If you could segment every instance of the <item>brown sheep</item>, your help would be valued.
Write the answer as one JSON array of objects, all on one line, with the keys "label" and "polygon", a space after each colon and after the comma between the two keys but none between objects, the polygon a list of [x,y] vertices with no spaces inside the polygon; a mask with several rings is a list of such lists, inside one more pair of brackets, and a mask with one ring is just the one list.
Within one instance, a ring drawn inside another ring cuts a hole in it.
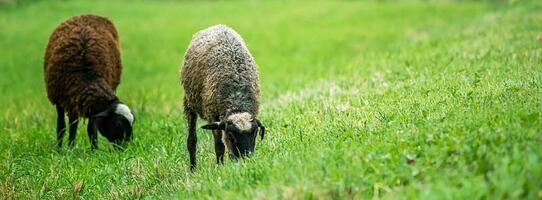
[{"label": "brown sheep", "polygon": [[251,154],[254,150],[256,137],[259,129],[262,140],[265,133],[265,128],[257,118],[259,106],[259,80],[257,66],[252,56],[248,50],[242,38],[232,29],[224,25],[216,25],[203,30],[195,34],[184,56],[184,62],[181,72],[181,80],[185,91],[184,102],[184,111],[187,119],[188,129],[187,147],[190,155],[190,162],[192,171],[196,166],[196,145],[197,141],[195,128],[198,115],[210,123],[201,127],[213,131],[217,163],[223,163],[224,150],[226,145],[232,159],[242,158]]},{"label": "brown sheep", "polygon": [[67,112],[70,127],[69,134],[69,146],[73,146],[79,118],[89,118],[87,129],[92,148],[97,148],[97,129],[111,142],[119,144],[132,138],[132,127],[134,119],[133,114],[128,107],[120,102],[116,95],[116,89],[120,82],[122,68],[117,31],[111,21],[104,17],[93,15],[83,15],[73,17],[61,23],[53,32],[49,39],[44,59],[44,75],[47,95],[51,103],[56,106],[57,114],[57,147],[61,147],[65,131],[64,113]]}]

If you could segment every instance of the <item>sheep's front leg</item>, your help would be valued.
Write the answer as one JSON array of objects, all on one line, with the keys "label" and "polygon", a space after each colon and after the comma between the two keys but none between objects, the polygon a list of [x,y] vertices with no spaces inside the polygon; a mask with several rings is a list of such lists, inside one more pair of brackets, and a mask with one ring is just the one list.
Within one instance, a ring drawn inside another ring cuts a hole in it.
[{"label": "sheep's front leg", "polygon": [[91,145],[92,150],[97,148],[97,130],[94,123],[94,118],[90,117],[88,122],[87,131]]},{"label": "sheep's front leg", "polygon": [[196,129],[197,114],[194,112],[190,110],[186,109],[186,107],[185,106],[185,110],[188,126],[187,149],[188,149],[190,158],[190,168],[193,172],[194,171],[196,167],[196,146],[197,142]]},{"label": "sheep's front leg", "polygon": [[217,164],[223,164],[223,160],[224,156],[225,148],[224,144],[222,140],[222,131],[220,130],[213,130],[214,140],[215,147],[215,151],[217,162]]},{"label": "sheep's front leg", "polygon": [[63,139],[65,132],[66,128],[64,116],[64,109],[61,107],[57,105],[56,107],[57,115],[57,131],[56,129],[57,137],[57,148],[61,148]]},{"label": "sheep's front leg", "polygon": [[69,116],[69,146],[72,147],[74,146],[74,141],[75,141],[78,124],[78,117],[73,116]]}]

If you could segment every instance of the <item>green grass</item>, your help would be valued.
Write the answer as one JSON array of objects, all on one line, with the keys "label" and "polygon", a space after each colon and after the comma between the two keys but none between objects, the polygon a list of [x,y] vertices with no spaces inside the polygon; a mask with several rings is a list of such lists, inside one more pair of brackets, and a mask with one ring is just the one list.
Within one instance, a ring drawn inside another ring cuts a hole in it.
[{"label": "green grass", "polygon": [[[0,7],[0,197],[5,198],[79,198],[83,199],[120,198],[175,198],[314,199],[326,198],[455,199],[476,198],[495,199],[542,198],[542,4],[528,1],[504,2],[379,2],[375,1],[269,2],[101,1],[77,1],[55,2],[40,1]],[[92,12],[109,17],[117,27],[121,38],[124,72],[118,96],[134,109],[138,119],[135,129],[135,140],[126,151],[114,151],[103,137],[99,138],[99,150],[91,152],[84,122],[80,125],[75,149],[54,150],[55,111],[46,98],[43,81],[42,61],[48,37],[56,25],[71,16]],[[198,171],[189,174],[187,152],[185,146],[186,130],[181,104],[183,94],[178,76],[183,54],[194,32],[217,23],[228,24],[242,35],[260,67],[262,98],[261,119],[268,127],[267,139],[258,142],[255,156],[243,162],[228,161],[222,166],[215,165],[211,133],[198,129]]]}]

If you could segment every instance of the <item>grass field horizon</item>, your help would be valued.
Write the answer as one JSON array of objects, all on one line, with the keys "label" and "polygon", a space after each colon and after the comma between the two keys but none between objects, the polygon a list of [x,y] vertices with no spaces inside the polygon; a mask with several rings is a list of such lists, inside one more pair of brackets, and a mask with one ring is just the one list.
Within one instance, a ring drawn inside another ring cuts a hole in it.
[{"label": "grass field horizon", "polygon": [[[541,199],[542,194],[542,4],[536,1],[468,1],[462,2],[380,1],[216,1],[66,1],[58,2],[36,1],[17,6],[0,4],[0,115],[0,197],[10,199],[130,199],[134,198],[223,199],[366,199]],[[134,131],[134,140],[125,151],[114,151],[104,137],[99,136],[98,149],[92,152],[86,131],[86,121],[80,123],[75,147],[55,150],[55,111],[46,96],[43,78],[43,56],[49,35],[58,24],[72,16],[90,13],[109,17],[119,31],[124,72],[116,95],[134,110],[137,120]],[[193,33],[216,24],[225,24],[236,30],[244,39],[259,66],[261,94],[260,120],[268,127],[268,133],[263,141],[257,141],[256,152],[252,158],[241,162],[227,160],[224,165],[216,165],[211,132],[198,129],[198,169],[190,174],[186,143],[186,125],[182,110],[183,91],[179,79],[179,71],[185,51]]]}]

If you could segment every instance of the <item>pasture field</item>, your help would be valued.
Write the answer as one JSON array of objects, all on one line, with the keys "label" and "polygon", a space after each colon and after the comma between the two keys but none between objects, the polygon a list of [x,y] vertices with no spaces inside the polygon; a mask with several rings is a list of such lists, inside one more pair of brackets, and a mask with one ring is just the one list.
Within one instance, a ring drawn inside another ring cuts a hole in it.
[{"label": "pasture field", "polygon": [[[537,1],[217,1],[43,1],[0,4],[0,199],[131,199],[135,198],[156,199],[369,199],[541,199],[542,194],[542,3]],[[125,151],[116,151],[99,135],[99,150],[91,151],[86,131],[86,121],[80,124],[75,148],[55,150],[55,108],[47,101],[43,78],[43,56],[49,35],[58,24],[71,16],[88,13],[106,16],[114,22],[120,34],[124,72],[117,96],[133,109],[137,117],[134,140]],[[260,119],[268,128],[266,139],[257,142],[256,153],[252,158],[241,162],[227,161],[222,166],[216,166],[211,132],[198,129],[198,170],[190,174],[185,140],[187,132],[181,105],[183,93],[178,74],[185,50],[194,32],[218,23],[230,25],[243,36],[260,69],[262,100]]]}]

